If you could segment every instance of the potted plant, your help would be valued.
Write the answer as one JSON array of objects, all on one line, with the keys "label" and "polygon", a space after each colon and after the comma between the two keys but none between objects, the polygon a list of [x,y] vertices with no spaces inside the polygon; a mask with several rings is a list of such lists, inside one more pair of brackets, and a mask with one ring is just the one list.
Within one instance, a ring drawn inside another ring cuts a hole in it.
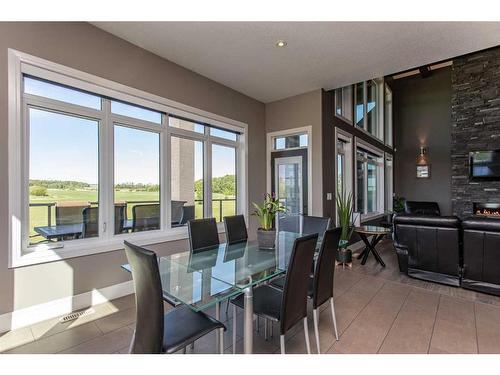
[{"label": "potted plant", "polygon": [[337,193],[336,201],[337,205],[337,212],[339,219],[339,224],[342,229],[340,238],[339,243],[337,255],[337,260],[339,263],[346,264],[352,262],[352,251],[347,248],[351,236],[353,231],[352,219],[353,211],[353,204],[352,193],[347,194],[343,191]]},{"label": "potted plant", "polygon": [[258,217],[260,225],[257,232],[257,237],[260,249],[274,249],[276,238],[276,231],[274,227],[275,219],[278,212],[286,212],[286,208],[282,205],[274,194],[265,194],[264,202],[260,205],[253,203],[255,210],[253,214]]}]

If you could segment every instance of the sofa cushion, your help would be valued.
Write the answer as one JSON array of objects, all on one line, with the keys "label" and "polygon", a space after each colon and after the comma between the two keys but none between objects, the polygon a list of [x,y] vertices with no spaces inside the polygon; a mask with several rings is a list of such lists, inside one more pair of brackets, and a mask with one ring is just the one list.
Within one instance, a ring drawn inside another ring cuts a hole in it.
[{"label": "sofa cushion", "polygon": [[440,211],[439,206],[437,202],[413,201],[405,201],[405,213],[409,214],[418,215],[425,215],[440,216]]},{"label": "sofa cushion", "polygon": [[414,215],[400,214],[395,216],[394,220],[394,224],[396,225],[400,224],[405,225],[428,226],[435,227],[460,228],[461,222],[459,218],[455,216]]}]

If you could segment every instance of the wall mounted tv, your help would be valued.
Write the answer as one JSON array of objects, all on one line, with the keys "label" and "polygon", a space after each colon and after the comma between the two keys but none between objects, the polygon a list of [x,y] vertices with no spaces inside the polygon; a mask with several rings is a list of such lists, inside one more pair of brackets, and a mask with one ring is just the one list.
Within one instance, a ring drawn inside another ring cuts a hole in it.
[{"label": "wall mounted tv", "polygon": [[470,178],[474,180],[500,180],[500,150],[494,150],[492,151],[480,151],[470,152]]}]

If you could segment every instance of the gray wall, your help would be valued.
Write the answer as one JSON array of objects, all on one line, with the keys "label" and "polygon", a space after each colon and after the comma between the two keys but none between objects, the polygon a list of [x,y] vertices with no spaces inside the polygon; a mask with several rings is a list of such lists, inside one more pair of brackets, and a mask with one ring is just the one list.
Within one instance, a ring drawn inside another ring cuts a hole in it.
[{"label": "gray wall", "polygon": [[[322,216],[323,211],[322,190],[322,90],[317,90],[269,103],[265,105],[266,132],[272,132],[285,130],[307,126],[312,126],[312,140],[310,140],[313,149],[312,158],[312,215]],[[265,144],[262,149],[265,150]]]},{"label": "gray wall", "polygon": [[[393,81],[394,118],[395,146],[396,150],[394,162],[394,191],[397,196],[402,196],[408,200],[429,201],[438,201],[443,215],[451,215],[451,68],[444,68],[433,72],[430,77],[423,78],[419,75]],[[418,155],[420,145],[427,146],[431,167],[431,179],[416,179],[416,159]]]},{"label": "gray wall", "polygon": [[[0,255],[0,314],[21,308],[127,281],[131,278],[118,267],[125,261],[123,250],[16,269],[8,269],[7,221],[8,217],[8,176],[7,61],[7,48],[12,48],[170,99],[214,113],[247,123],[249,127],[248,178],[249,202],[260,200],[266,190],[265,183],[265,111],[264,104],[155,55],[86,23],[0,23],[0,177]],[[185,248],[184,240],[156,246],[160,254]],[[255,222],[252,218],[250,235],[256,230]]]},{"label": "gray wall", "polygon": [[500,48],[496,48],[459,58],[454,60],[452,75],[452,160],[453,176],[452,185],[453,211],[456,215],[464,217],[472,214],[472,202],[487,203],[500,203],[500,181],[491,181],[481,182],[469,180],[469,151],[475,151],[500,149]]}]

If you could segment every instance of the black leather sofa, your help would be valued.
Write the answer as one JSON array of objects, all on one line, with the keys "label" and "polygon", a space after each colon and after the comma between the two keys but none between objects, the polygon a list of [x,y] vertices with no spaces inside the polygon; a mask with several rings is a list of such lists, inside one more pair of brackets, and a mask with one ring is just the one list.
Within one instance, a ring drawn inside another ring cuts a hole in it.
[{"label": "black leather sofa", "polygon": [[459,218],[452,216],[418,215],[403,214],[394,216],[394,244],[397,253],[400,270],[415,278],[456,286],[460,285],[462,249],[461,242],[462,242],[461,223]]},{"label": "black leather sofa", "polygon": [[463,264],[462,287],[468,289],[474,290],[491,294],[500,295],[500,219],[475,217],[466,219],[462,222],[463,234]]},{"label": "black leather sofa", "polygon": [[416,215],[437,216],[441,215],[438,203],[436,202],[414,201],[405,201],[405,213],[407,214]]}]

